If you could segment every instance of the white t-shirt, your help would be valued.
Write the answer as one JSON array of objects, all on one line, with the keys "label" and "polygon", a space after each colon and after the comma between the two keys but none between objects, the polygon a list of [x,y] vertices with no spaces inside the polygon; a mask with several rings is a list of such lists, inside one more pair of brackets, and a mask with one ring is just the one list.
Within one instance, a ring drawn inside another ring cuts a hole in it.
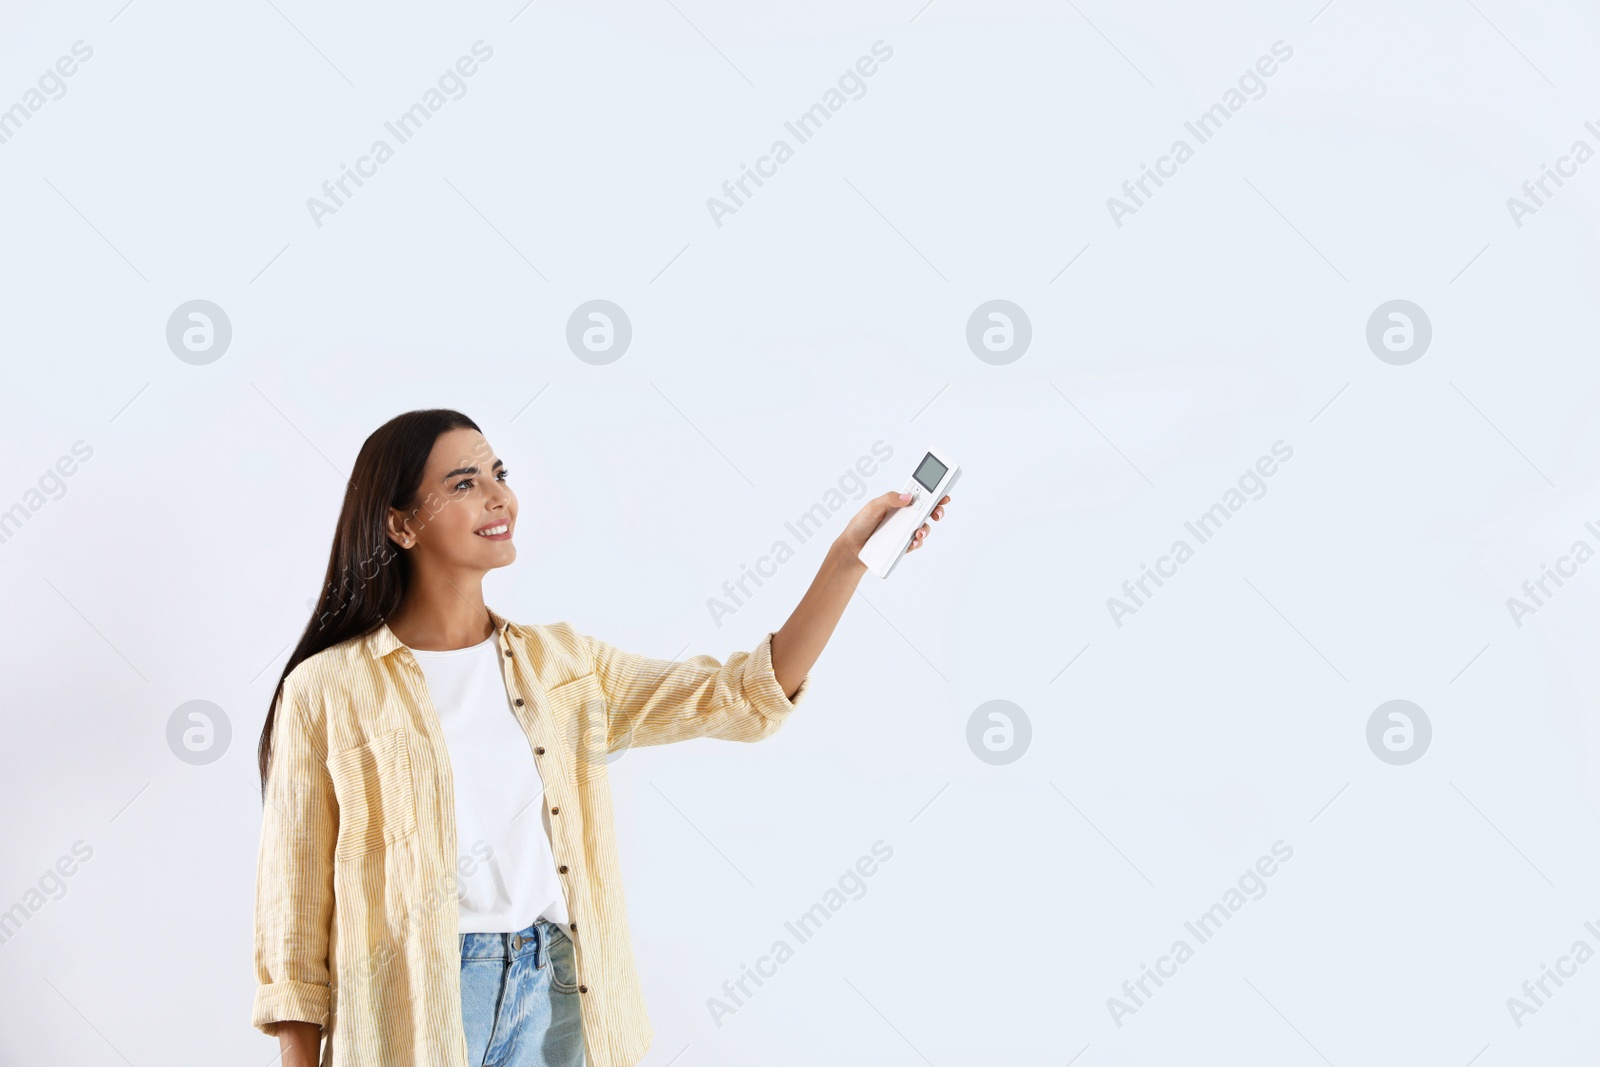
[{"label": "white t-shirt", "polygon": [[530,743],[509,702],[499,648],[493,636],[465,649],[441,651],[411,650],[423,672],[445,739],[454,781],[458,852],[460,932],[516,932],[539,918],[565,925],[569,922],[561,876],[557,873],[550,841],[548,807],[543,801],[543,784]]}]

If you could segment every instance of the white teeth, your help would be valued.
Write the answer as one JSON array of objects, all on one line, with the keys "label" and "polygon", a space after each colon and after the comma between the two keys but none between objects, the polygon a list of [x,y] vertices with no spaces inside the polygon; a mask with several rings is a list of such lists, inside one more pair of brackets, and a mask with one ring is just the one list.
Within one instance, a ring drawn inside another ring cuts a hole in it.
[{"label": "white teeth", "polygon": [[477,535],[482,536],[493,536],[505,533],[509,529],[508,524],[502,524],[497,526],[478,531],[476,531]]}]

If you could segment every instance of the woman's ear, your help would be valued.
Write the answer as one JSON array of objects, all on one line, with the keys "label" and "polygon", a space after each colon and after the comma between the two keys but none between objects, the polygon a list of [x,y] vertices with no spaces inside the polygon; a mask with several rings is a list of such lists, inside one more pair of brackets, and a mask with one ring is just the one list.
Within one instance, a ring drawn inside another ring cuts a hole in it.
[{"label": "woman's ear", "polygon": [[391,508],[386,517],[386,532],[389,538],[404,548],[408,548],[412,546],[414,538],[404,527],[400,512]]}]

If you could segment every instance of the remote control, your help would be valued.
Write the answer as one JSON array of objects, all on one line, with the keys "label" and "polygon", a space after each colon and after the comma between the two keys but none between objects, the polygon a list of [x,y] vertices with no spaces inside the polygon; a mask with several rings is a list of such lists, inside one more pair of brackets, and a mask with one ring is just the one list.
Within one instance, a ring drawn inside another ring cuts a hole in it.
[{"label": "remote control", "polygon": [[870,570],[881,578],[887,578],[904,555],[913,537],[959,476],[960,468],[944,452],[929,448],[902,490],[913,495],[910,503],[890,511],[868,539],[858,557]]}]

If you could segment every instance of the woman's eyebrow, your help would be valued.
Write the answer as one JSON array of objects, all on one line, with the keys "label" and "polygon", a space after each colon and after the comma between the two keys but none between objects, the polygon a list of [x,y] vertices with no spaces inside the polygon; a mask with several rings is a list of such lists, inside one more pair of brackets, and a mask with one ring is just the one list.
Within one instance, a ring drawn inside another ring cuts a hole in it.
[{"label": "woman's eyebrow", "polygon": [[[459,475],[476,475],[481,472],[477,466],[463,467],[453,470],[442,477],[440,481],[447,481]],[[504,466],[503,461],[497,458],[491,466],[491,471]]]}]

